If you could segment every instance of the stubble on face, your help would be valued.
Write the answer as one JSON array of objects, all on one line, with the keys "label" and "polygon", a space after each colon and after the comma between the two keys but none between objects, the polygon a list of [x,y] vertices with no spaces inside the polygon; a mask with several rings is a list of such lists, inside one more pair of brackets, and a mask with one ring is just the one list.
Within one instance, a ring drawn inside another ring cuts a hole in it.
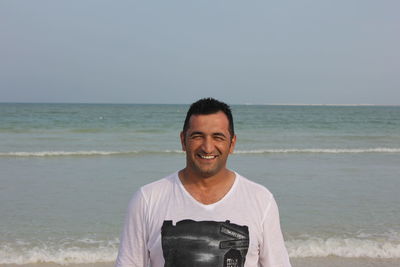
[{"label": "stubble on face", "polygon": [[229,122],[225,114],[219,111],[218,113],[206,115],[192,115],[189,122],[189,126],[186,132],[182,132],[181,135],[182,148],[186,153],[186,171],[195,176],[203,179],[215,176],[229,170],[226,169],[226,164],[229,154],[233,152],[236,138],[231,136],[229,130]]}]

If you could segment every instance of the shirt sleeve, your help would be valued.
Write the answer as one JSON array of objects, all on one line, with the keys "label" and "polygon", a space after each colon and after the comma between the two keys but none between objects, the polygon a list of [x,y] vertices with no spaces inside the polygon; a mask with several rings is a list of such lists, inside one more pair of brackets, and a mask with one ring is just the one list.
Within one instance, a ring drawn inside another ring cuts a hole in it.
[{"label": "shirt sleeve", "polygon": [[129,205],[123,229],[120,240],[120,245],[115,267],[145,267],[149,266],[149,252],[147,246],[147,228],[146,215],[147,203],[140,189],[133,197],[129,204]]},{"label": "shirt sleeve", "polygon": [[287,251],[285,246],[283,237],[280,225],[279,213],[275,198],[271,195],[270,203],[265,214],[263,222],[263,241],[260,247],[259,260],[260,266],[265,267],[291,267]]}]

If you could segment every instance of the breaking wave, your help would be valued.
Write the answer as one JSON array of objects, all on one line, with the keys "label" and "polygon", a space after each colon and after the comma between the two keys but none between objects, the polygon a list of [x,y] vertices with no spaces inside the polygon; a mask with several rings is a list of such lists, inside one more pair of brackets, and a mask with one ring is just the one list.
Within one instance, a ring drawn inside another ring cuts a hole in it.
[{"label": "breaking wave", "polygon": [[[182,150],[163,150],[159,151],[153,150],[144,150],[122,151],[108,151],[88,150],[86,151],[50,151],[28,152],[0,152],[0,157],[69,157],[78,156],[83,157],[96,156],[113,156],[157,154],[182,154]],[[400,148],[365,148],[347,149],[335,148],[331,149],[327,148],[308,148],[300,149],[294,148],[296,149],[271,149],[249,150],[238,150],[233,153],[242,155],[263,154],[294,154],[298,153],[315,154],[346,154],[369,153],[400,153]]]},{"label": "breaking wave", "polygon": [[58,243],[50,242],[39,242],[41,245],[35,245],[30,242],[18,241],[13,244],[6,244],[0,245],[0,264],[21,264],[44,263],[69,264],[83,264],[88,263],[111,262],[116,259],[119,242],[118,239],[106,241],[102,241],[87,239],[83,239],[79,240],[75,240],[75,243],[64,244],[63,242]]},{"label": "breaking wave", "polygon": [[286,244],[288,251],[290,257],[298,258],[307,257],[321,257],[334,256],[350,258],[359,258],[363,257],[372,258],[400,258],[400,242],[393,242],[381,240],[370,240],[354,238],[329,238],[325,239],[319,238],[311,238],[306,240],[295,240],[287,241]]},{"label": "breaking wave", "polygon": [[310,149],[304,148],[306,149],[270,149],[252,150],[248,150],[236,151],[235,154],[263,154],[286,153],[326,153],[331,154],[352,153],[400,153],[400,148],[374,148],[346,149],[336,148],[332,149],[326,148],[308,148]]},{"label": "breaking wave", "polygon": [[[21,241],[11,244],[0,244],[0,264],[21,264],[44,263],[69,264],[82,264],[108,262],[114,262],[117,256],[119,241],[117,239],[110,241],[77,240],[67,245],[58,243],[53,243],[39,242],[40,244],[33,244]],[[400,258],[400,241],[396,241],[355,238],[329,238],[325,239],[315,237],[311,237],[306,239],[297,239],[286,241],[286,247],[287,247],[290,258],[317,257],[335,256],[349,258],[359,258],[394,259]]]},{"label": "breaking wave", "polygon": [[152,154],[171,154],[184,153],[181,151],[176,150],[154,151],[147,151],[143,150],[131,151],[101,151],[91,150],[89,151],[51,151],[29,152],[10,152],[0,153],[0,157],[61,157],[66,156],[70,157],[77,156],[104,156],[125,155],[129,155]]}]

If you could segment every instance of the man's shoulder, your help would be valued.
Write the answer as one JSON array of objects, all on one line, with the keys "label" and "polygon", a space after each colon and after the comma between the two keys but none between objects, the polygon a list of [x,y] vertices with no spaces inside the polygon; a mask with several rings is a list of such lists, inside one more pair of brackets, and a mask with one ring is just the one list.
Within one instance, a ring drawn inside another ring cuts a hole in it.
[{"label": "man's shoulder", "polygon": [[274,196],[273,195],[269,190],[268,188],[267,188],[263,185],[249,179],[239,174],[237,174],[240,180],[240,185],[244,190],[248,191],[252,195],[256,197],[261,197],[266,199],[270,199]]},{"label": "man's shoulder", "polygon": [[139,202],[142,205],[148,205],[152,203],[157,203],[163,199],[169,194],[170,190],[172,190],[174,183],[176,183],[177,172],[167,176],[163,178],[147,184],[140,187],[133,195],[130,201],[130,206],[138,205]]},{"label": "man's shoulder", "polygon": [[151,194],[155,192],[157,193],[159,191],[164,191],[172,187],[174,183],[176,183],[177,176],[177,172],[176,172],[155,181],[142,186],[140,189],[140,191],[144,194]]}]

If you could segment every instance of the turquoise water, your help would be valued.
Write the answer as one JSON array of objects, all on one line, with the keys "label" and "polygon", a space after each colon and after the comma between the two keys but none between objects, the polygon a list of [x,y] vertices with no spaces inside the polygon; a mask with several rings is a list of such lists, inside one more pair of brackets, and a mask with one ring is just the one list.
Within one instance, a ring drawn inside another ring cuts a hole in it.
[{"label": "turquoise water", "polygon": [[[131,195],[139,186],[160,178],[183,167],[185,156],[180,150],[179,135],[188,105],[38,104],[0,104],[0,263],[20,263],[41,262],[74,263],[113,261],[116,254],[124,213]],[[276,196],[280,209],[282,226],[290,256],[295,257],[335,255],[345,257],[400,258],[400,198],[398,192],[400,185],[400,107],[378,106],[233,106],[235,125],[238,141],[235,154],[230,157],[229,167],[269,188]]]}]

